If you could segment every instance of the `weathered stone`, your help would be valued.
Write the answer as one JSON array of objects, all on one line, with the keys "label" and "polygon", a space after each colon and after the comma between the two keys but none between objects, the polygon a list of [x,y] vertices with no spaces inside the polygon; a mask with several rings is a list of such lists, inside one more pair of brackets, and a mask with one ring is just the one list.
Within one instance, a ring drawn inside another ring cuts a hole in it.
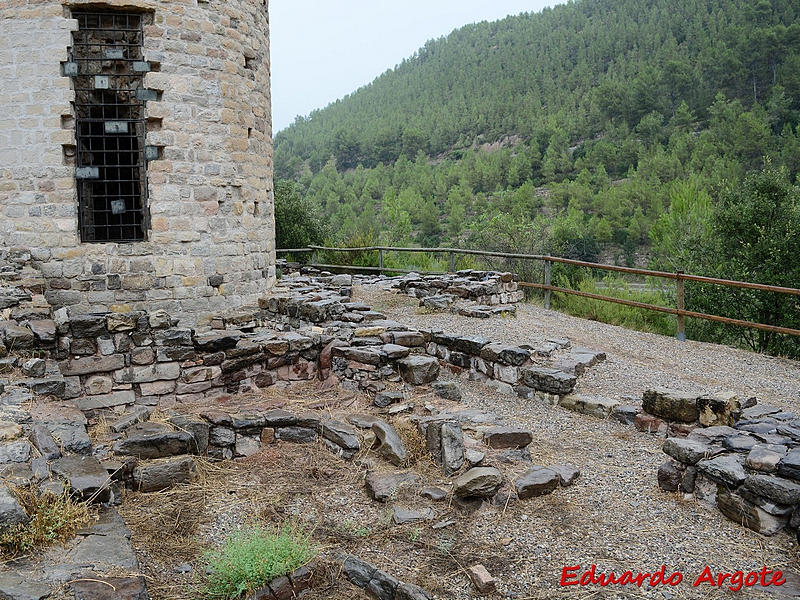
[{"label": "weathered stone", "polygon": [[68,376],[87,375],[95,373],[105,373],[118,370],[125,367],[125,357],[121,354],[115,354],[106,356],[94,356],[64,361],[59,364],[61,372],[64,376]]},{"label": "weathered stone", "polygon": [[108,333],[106,326],[106,316],[102,314],[86,314],[70,316],[70,325],[73,336],[77,338],[95,338]]},{"label": "weathered stone", "polygon": [[112,377],[101,375],[95,375],[87,378],[84,384],[84,389],[87,395],[93,396],[100,395],[110,394],[114,385]]},{"label": "weathered stone", "polygon": [[778,466],[778,475],[795,480],[800,481],[800,448],[789,451],[787,455],[783,457]]},{"label": "weathered stone", "polygon": [[370,594],[379,600],[395,600],[396,589],[398,588],[400,583],[397,579],[386,573],[380,570],[376,570],[373,575],[366,589]]},{"label": "weathered stone", "polygon": [[276,409],[265,412],[264,416],[264,421],[266,426],[275,428],[291,426],[297,423],[297,417],[293,414],[281,409]]},{"label": "weathered stone", "polygon": [[138,465],[133,471],[133,479],[136,490],[143,492],[153,492],[167,489],[176,485],[192,483],[196,474],[196,464],[194,458],[187,456],[182,457],[162,459],[155,462]]},{"label": "weathered stone", "polygon": [[31,451],[31,444],[25,440],[21,440],[17,441],[9,442],[0,445],[0,465],[7,463],[25,463],[30,459]]},{"label": "weathered stone", "polygon": [[465,450],[464,454],[466,462],[472,467],[480,465],[484,461],[486,454],[477,450],[470,448]]},{"label": "weathered stone", "polygon": [[725,438],[723,442],[723,447],[730,451],[738,453],[749,453],[758,443],[757,439],[749,435],[732,435]]},{"label": "weathered stone", "polygon": [[41,344],[46,345],[53,344],[56,340],[56,325],[53,320],[45,319],[35,319],[28,322],[28,325],[35,337]]},{"label": "weathered stone", "polygon": [[657,476],[658,484],[661,489],[668,492],[674,492],[678,490],[681,484],[685,470],[681,463],[677,463],[673,460],[669,460],[659,466]]},{"label": "weathered stone", "polygon": [[653,434],[666,435],[668,430],[668,424],[661,419],[652,415],[645,413],[638,413],[634,419],[634,425],[638,431]]},{"label": "weathered stone", "polygon": [[33,333],[29,328],[20,326],[15,323],[6,321],[0,321],[0,340],[9,351],[14,350],[23,350],[33,348],[35,341],[35,337]]},{"label": "weathered stone", "polygon": [[541,392],[549,393],[561,396],[571,394],[577,383],[577,377],[556,369],[538,368],[523,368],[520,372],[523,381],[525,385]]},{"label": "weathered stone", "polygon": [[630,426],[634,424],[636,416],[641,410],[641,406],[631,405],[618,405],[613,408],[610,417],[614,420],[624,425]]},{"label": "weathered stone", "polygon": [[316,442],[318,438],[317,432],[313,429],[294,426],[287,427],[275,428],[275,439],[293,443],[303,444]]},{"label": "weathered stone", "polygon": [[492,576],[484,566],[479,564],[472,566],[467,569],[467,572],[473,584],[481,595],[488,595],[494,593],[498,580]]},{"label": "weathered stone", "polygon": [[322,423],[321,429],[323,438],[332,442],[346,450],[354,452],[360,450],[360,444],[356,430],[350,426],[340,422],[332,420],[327,420]]},{"label": "weathered stone", "polygon": [[84,411],[96,410],[126,405],[133,405],[136,399],[135,394],[132,390],[125,390],[97,396],[86,396],[74,399],[74,401],[77,407]]},{"label": "weathered stone", "polygon": [[740,404],[735,393],[729,392],[721,392],[716,394],[704,395],[697,399],[697,408],[699,415],[700,424],[706,427],[717,425],[725,425],[729,426],[733,425],[735,418],[740,411]]},{"label": "weathered stone", "polygon": [[501,343],[490,343],[483,347],[480,352],[480,356],[485,360],[515,366],[521,366],[529,359],[531,354],[529,350]]},{"label": "weathered stone", "polygon": [[46,364],[45,360],[38,358],[32,358],[22,363],[21,369],[26,376],[38,378],[44,377],[46,370]]},{"label": "weathered stone", "polygon": [[169,418],[169,423],[178,430],[187,432],[193,436],[190,445],[191,454],[204,454],[209,444],[210,430],[210,424],[199,417],[193,416],[178,415]]},{"label": "weathered stone", "polygon": [[144,576],[132,576],[128,577],[116,577],[90,578],[80,579],[71,583],[70,587],[75,596],[75,600],[149,600]]},{"label": "weathered stone", "polygon": [[448,381],[436,381],[431,384],[432,388],[438,396],[444,399],[454,401],[460,401],[462,397],[461,390],[456,382]]},{"label": "weathered stone", "polygon": [[394,507],[392,517],[394,524],[401,525],[425,521],[432,520],[434,516],[433,510],[429,508],[421,510],[414,510],[401,507]]},{"label": "weathered stone", "polygon": [[800,485],[792,481],[770,475],[752,474],[747,476],[744,482],[744,487],[754,493],[778,504],[786,506],[793,505],[800,503]]},{"label": "weathered stone", "polygon": [[23,428],[17,423],[6,421],[0,421],[0,442],[17,440],[23,433]]},{"label": "weathered stone", "polygon": [[147,420],[152,412],[151,408],[144,406],[135,406],[130,412],[124,415],[114,422],[111,426],[112,431],[119,433],[136,424]]},{"label": "weathered stone", "polygon": [[420,495],[433,501],[438,502],[442,501],[447,498],[448,494],[445,490],[437,487],[425,487],[420,491]]},{"label": "weathered stone", "polygon": [[406,583],[401,583],[398,587],[395,594],[394,600],[432,600],[432,596],[424,589],[412,584]]},{"label": "weathered stone", "polygon": [[33,580],[28,573],[19,573],[9,568],[0,573],[0,597],[4,600],[45,600],[51,597],[52,588],[48,583]]},{"label": "weathered stone", "polygon": [[210,428],[209,443],[216,446],[232,446],[235,444],[236,434],[234,430],[228,427],[217,426]]},{"label": "weathered stone", "polygon": [[783,529],[789,521],[789,517],[777,517],[752,504],[729,490],[724,486],[720,486],[717,493],[717,505],[720,511],[731,520],[766,536],[774,535]]},{"label": "weathered stone", "polygon": [[484,434],[484,442],[490,447],[496,449],[518,449],[527,447],[533,440],[531,432],[523,429],[512,427],[496,427],[488,430]]},{"label": "weathered stone", "polygon": [[343,571],[346,577],[356,586],[362,588],[366,588],[371,580],[377,569],[366,562],[351,556],[347,556],[344,561],[343,566]]},{"label": "weathered stone", "polygon": [[559,405],[572,411],[603,419],[608,418],[616,407],[620,404],[618,401],[600,396],[592,395],[570,395],[564,397],[559,401]]},{"label": "weathered stone", "polygon": [[47,423],[47,427],[56,441],[58,442],[63,451],[81,454],[89,454],[91,451],[91,441],[88,435],[86,428],[83,424],[61,423]]},{"label": "weathered stone", "polygon": [[378,451],[383,457],[396,466],[402,465],[406,459],[407,455],[407,450],[395,428],[383,421],[378,421],[372,425],[372,430],[376,437],[379,444]]},{"label": "weathered stone", "polygon": [[712,457],[722,450],[715,450],[710,446],[696,440],[677,438],[668,438],[664,443],[662,450],[667,454],[682,463],[689,465],[694,465],[701,460]]},{"label": "weathered stone", "polygon": [[697,395],[665,388],[654,388],[646,391],[643,396],[643,409],[648,413],[657,417],[671,421],[677,421],[685,423],[691,423],[697,421],[699,416],[697,404]]},{"label": "weathered stone", "polygon": [[782,459],[787,453],[787,448],[784,446],[773,446],[755,445],[749,453],[745,463],[747,467],[756,471],[771,473],[776,472],[779,464]]},{"label": "weathered stone", "polygon": [[194,442],[192,434],[184,431],[162,431],[150,433],[133,433],[126,438],[114,444],[114,450],[115,454],[135,456],[141,459],[153,459],[188,454],[193,450]]},{"label": "weathered stone", "polygon": [[50,467],[53,474],[66,480],[72,492],[84,500],[93,498],[98,502],[106,502],[110,496],[110,478],[106,470],[96,458],[91,456],[68,455],[51,462]]},{"label": "weathered stone", "polygon": [[550,469],[536,466],[532,468],[514,482],[518,498],[522,500],[545,495],[552,493],[559,485],[560,481],[560,477],[558,473]]},{"label": "weathered stone", "polygon": [[195,348],[201,351],[210,353],[229,350],[235,348],[242,336],[242,332],[234,330],[228,330],[224,331],[214,331],[195,335],[193,341]]},{"label": "weathered stone", "polygon": [[440,369],[438,361],[435,358],[421,355],[415,355],[396,361],[403,380],[413,385],[424,385],[432,382],[438,377]]},{"label": "weathered stone", "polygon": [[[6,527],[22,523],[26,523],[29,519],[29,517],[18,501],[16,497],[6,485],[0,484],[0,530]],[[2,589],[0,589],[0,595],[2,595]]]},{"label": "weathered stone", "polygon": [[726,455],[707,460],[702,460],[697,463],[697,468],[705,475],[716,481],[726,484],[730,486],[737,487],[743,483],[747,476],[741,463],[732,455]]},{"label": "weathered stone", "polygon": [[385,408],[395,403],[401,402],[405,400],[405,394],[401,391],[386,391],[377,394],[372,403],[379,408]]},{"label": "weathered stone", "polygon": [[40,453],[44,459],[48,461],[56,459],[61,456],[61,450],[48,429],[43,425],[39,424],[33,426],[31,430],[30,439],[32,443]]},{"label": "weathered stone", "polygon": [[114,378],[116,382],[121,383],[133,384],[178,379],[181,371],[179,363],[174,362],[172,363],[158,363],[151,365],[132,367],[119,370],[114,373]]},{"label": "weathered stone", "polygon": [[503,477],[498,469],[491,467],[477,467],[471,469],[459,477],[454,482],[454,495],[461,498],[470,497],[481,497],[488,498],[494,495],[503,483]]},{"label": "weathered stone", "polygon": [[389,474],[370,471],[366,477],[366,488],[369,496],[373,499],[380,502],[385,502],[396,495],[398,490],[403,487],[417,485],[420,479],[418,475],[410,472],[390,473]]},{"label": "weathered stone", "polygon": [[259,452],[261,448],[261,444],[260,435],[245,435],[236,433],[234,453],[238,457],[249,457]]},{"label": "weathered stone", "polygon": [[580,477],[581,473],[577,467],[567,464],[557,465],[547,467],[552,471],[556,472],[559,477],[560,485],[563,487],[568,487],[574,484],[575,481]]}]

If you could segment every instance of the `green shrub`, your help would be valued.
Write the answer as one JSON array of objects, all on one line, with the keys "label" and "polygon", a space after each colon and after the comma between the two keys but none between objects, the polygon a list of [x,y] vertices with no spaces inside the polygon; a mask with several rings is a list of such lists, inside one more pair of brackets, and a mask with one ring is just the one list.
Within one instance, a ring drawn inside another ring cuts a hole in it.
[{"label": "green shrub", "polygon": [[204,595],[211,600],[232,600],[261,587],[278,577],[289,574],[310,562],[317,555],[317,549],[312,543],[309,534],[297,523],[288,523],[277,529],[270,530],[258,525],[252,525],[232,534],[219,550],[209,552],[206,556],[209,574]]},{"label": "green shrub", "polygon": [[[676,334],[677,324],[676,317],[668,314],[636,308],[614,303],[569,295],[555,294],[553,300],[553,307],[575,316],[606,323],[622,326],[626,328],[672,336]],[[650,288],[644,290],[632,289],[628,284],[617,277],[609,276],[599,282],[590,278],[583,279],[576,288],[580,291],[661,306],[674,306],[674,302],[666,291],[662,291],[656,286],[663,285],[663,281],[657,280],[648,281]]]}]

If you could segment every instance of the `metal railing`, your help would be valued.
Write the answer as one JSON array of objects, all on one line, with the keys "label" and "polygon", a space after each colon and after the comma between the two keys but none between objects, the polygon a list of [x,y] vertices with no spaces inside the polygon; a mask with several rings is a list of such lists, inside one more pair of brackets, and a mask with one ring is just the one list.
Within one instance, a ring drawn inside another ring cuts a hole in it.
[{"label": "metal railing", "polygon": [[[681,272],[666,272],[603,264],[550,256],[483,251],[479,250],[448,248],[409,248],[374,246],[351,248],[311,246],[302,249],[278,249],[277,254],[293,254],[312,253],[311,261],[307,266],[330,270],[346,270],[383,273],[388,272],[398,273],[443,274],[442,272],[432,272],[384,267],[384,252],[443,254],[449,255],[449,272],[455,272],[456,255],[467,255],[520,260],[541,261],[544,266],[544,275],[542,283],[520,281],[520,287],[544,290],[545,308],[549,309],[553,292],[613,303],[631,307],[674,315],[677,317],[677,338],[683,342],[686,338],[686,317],[800,337],[800,330],[686,310],[685,303],[685,281],[792,295],[800,297],[800,289],[695,275]],[[552,285],[552,264],[561,264],[613,272],[674,280],[676,284],[676,308],[668,307],[581,291]],[[321,251],[350,253],[359,252],[378,252],[379,267],[349,265],[321,264],[316,261],[316,253]]]}]

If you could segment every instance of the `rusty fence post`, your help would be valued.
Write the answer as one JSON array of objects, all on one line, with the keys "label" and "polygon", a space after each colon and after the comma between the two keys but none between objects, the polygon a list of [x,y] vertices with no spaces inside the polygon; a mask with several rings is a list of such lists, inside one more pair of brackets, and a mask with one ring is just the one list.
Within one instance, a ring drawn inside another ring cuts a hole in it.
[{"label": "rusty fence post", "polygon": [[[685,273],[682,271],[677,271],[678,276],[676,280],[677,294],[677,311],[685,311],[685,281],[682,276]],[[679,312],[677,316],[677,339],[682,342],[686,342],[685,319],[686,319],[685,315]]]},{"label": "rusty fence post", "polygon": [[455,273],[455,253],[450,251],[449,256],[449,272],[451,273]]},{"label": "rusty fence post", "polygon": [[384,255],[383,250],[382,248],[378,250],[379,254],[379,264],[380,274],[384,274]]},{"label": "rusty fence post", "polygon": [[545,308],[549,310],[551,307],[551,299],[552,293],[549,288],[552,284],[552,263],[548,260],[544,258],[544,285],[548,287],[545,288],[544,303],[545,301]]}]

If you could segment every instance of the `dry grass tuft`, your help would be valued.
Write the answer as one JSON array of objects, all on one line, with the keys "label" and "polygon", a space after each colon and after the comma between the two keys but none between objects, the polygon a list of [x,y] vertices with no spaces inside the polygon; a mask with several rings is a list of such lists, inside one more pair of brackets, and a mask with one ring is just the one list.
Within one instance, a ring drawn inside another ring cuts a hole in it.
[{"label": "dry grass tuft", "polygon": [[9,558],[51,545],[58,542],[65,542],[72,538],[79,529],[88,523],[89,511],[86,503],[76,501],[67,493],[57,496],[49,492],[39,494],[34,490],[15,487],[14,491],[21,505],[30,518],[27,523],[15,525],[0,532],[0,556]]},{"label": "dry grass tuft", "polygon": [[399,419],[393,424],[408,451],[407,463],[409,466],[430,461],[430,455],[427,449],[427,445],[416,424],[407,419]]}]

